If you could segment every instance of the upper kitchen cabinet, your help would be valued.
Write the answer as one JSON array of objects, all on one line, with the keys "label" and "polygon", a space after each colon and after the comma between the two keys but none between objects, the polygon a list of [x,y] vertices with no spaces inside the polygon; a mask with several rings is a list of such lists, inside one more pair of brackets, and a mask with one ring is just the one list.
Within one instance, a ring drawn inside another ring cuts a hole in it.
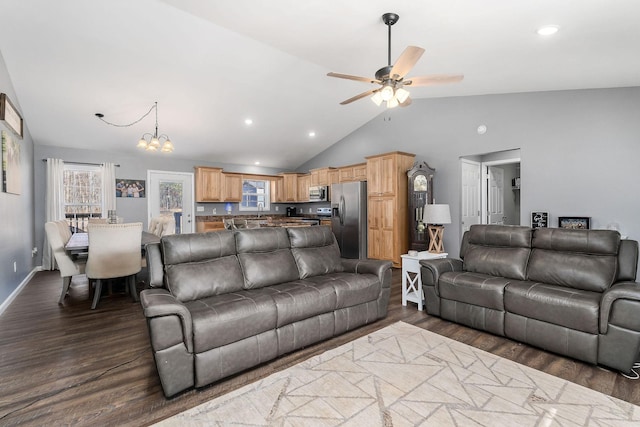
[{"label": "upper kitchen cabinet", "polygon": [[206,167],[195,167],[195,188],[196,202],[218,202],[222,201],[223,173],[222,168]]},{"label": "upper kitchen cabinet", "polygon": [[337,172],[337,169],[329,167],[324,167],[326,168],[322,168],[314,169],[310,170],[310,186],[327,186],[331,185],[330,178],[330,174],[333,170]]},{"label": "upper kitchen cabinet", "polygon": [[367,181],[367,163],[358,164],[345,166],[339,168],[339,182],[363,181]]},{"label": "upper kitchen cabinet", "polygon": [[243,177],[241,174],[233,173],[222,173],[223,187],[223,201],[228,202],[240,202],[242,199],[242,193]]},{"label": "upper kitchen cabinet", "polygon": [[270,197],[271,203],[282,203],[286,202],[285,198],[284,185],[284,178],[281,176],[271,178],[271,184]]},{"label": "upper kitchen cabinet", "polygon": [[297,178],[297,202],[308,202],[310,198],[309,193],[309,187],[311,176],[307,174],[305,175],[299,175]]},{"label": "upper kitchen cabinet", "polygon": [[284,193],[283,202],[298,202],[298,196],[297,194],[298,190],[298,173],[280,173],[283,178],[283,187]]}]

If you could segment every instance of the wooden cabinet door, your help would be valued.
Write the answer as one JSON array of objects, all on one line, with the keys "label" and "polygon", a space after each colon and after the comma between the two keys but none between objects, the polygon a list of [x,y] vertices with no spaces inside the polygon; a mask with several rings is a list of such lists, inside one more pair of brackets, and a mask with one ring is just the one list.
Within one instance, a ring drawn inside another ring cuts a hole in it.
[{"label": "wooden cabinet door", "polygon": [[367,160],[367,172],[368,190],[369,194],[381,196],[382,195],[391,195],[396,194],[397,187],[396,184],[398,175],[396,158],[393,154],[370,158]]},{"label": "wooden cabinet door", "polygon": [[301,175],[297,177],[297,202],[309,202],[309,191],[310,175]]},{"label": "wooden cabinet door", "polygon": [[218,202],[222,200],[222,168],[196,167],[195,170],[195,184],[196,202]]},{"label": "wooden cabinet door", "polygon": [[367,179],[367,166],[366,162],[361,164],[355,165],[353,167],[353,179],[356,181],[366,181]]},{"label": "wooden cabinet door", "polygon": [[272,203],[281,203],[285,202],[284,179],[283,177],[276,177],[271,180],[271,191],[270,198]]},{"label": "wooden cabinet door", "polygon": [[395,261],[395,249],[394,237],[396,232],[395,219],[395,198],[392,196],[387,196],[379,197],[369,197],[368,208],[368,221],[369,225],[368,246],[369,258]]},{"label": "wooden cabinet door", "polygon": [[242,175],[238,174],[229,174],[223,173],[223,201],[241,202],[242,198],[242,188],[243,182]]},{"label": "wooden cabinet door", "polygon": [[298,186],[297,185],[297,174],[291,173],[284,173],[283,176],[284,198],[284,202],[296,202],[298,198],[297,195]]}]

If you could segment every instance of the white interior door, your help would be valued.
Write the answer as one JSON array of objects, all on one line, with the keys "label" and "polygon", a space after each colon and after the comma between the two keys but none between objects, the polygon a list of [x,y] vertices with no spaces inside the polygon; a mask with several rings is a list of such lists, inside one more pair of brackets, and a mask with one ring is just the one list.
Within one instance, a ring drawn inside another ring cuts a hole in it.
[{"label": "white interior door", "polygon": [[462,182],[461,219],[462,233],[469,230],[470,226],[474,224],[479,224],[481,220],[481,208],[480,204],[481,194],[481,163],[470,161],[471,160],[461,159],[462,177]]},{"label": "white interior door", "polygon": [[487,223],[501,225],[505,223],[504,204],[504,171],[502,168],[489,166],[488,169],[487,208],[488,206],[487,215]]},{"label": "white interior door", "polygon": [[171,172],[150,170],[148,172],[147,189],[148,199],[148,222],[152,217],[165,216],[173,216],[176,220],[176,234],[183,233],[190,233],[194,232],[194,225],[193,208],[194,204],[193,181],[193,173]]}]

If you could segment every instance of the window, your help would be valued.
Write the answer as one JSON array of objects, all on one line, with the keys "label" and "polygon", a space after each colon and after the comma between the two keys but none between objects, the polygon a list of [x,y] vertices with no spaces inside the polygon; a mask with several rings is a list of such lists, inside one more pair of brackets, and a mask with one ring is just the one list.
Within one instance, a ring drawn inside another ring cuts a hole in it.
[{"label": "window", "polygon": [[270,210],[270,198],[269,193],[270,185],[270,181],[262,180],[243,180],[242,191],[242,200],[239,206],[239,211],[255,211]]},{"label": "window", "polygon": [[102,211],[102,173],[100,167],[96,166],[72,164],[65,164],[64,169],[63,183],[64,187],[64,207],[65,217],[72,227],[82,229],[86,229],[87,220],[91,217],[101,217]]}]

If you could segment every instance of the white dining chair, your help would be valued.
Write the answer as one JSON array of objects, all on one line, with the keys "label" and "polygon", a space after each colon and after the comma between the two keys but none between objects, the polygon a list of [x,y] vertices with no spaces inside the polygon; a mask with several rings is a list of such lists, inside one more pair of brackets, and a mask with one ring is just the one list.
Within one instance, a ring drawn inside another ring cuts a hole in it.
[{"label": "white dining chair", "polygon": [[66,253],[65,246],[71,236],[68,224],[64,221],[50,221],[45,224],[45,232],[53,254],[62,279],[62,291],[58,303],[62,304],[69,290],[73,276],[84,274],[85,270],[85,265],[86,259],[74,259]]},{"label": "white dining chair", "polygon": [[138,301],[135,275],[141,271],[141,249],[142,223],[109,224],[88,224],[89,249],[88,257],[85,271],[88,279],[96,281],[93,301],[91,309],[95,309],[101,296],[103,281],[108,279],[125,278],[131,295],[134,301]]}]

